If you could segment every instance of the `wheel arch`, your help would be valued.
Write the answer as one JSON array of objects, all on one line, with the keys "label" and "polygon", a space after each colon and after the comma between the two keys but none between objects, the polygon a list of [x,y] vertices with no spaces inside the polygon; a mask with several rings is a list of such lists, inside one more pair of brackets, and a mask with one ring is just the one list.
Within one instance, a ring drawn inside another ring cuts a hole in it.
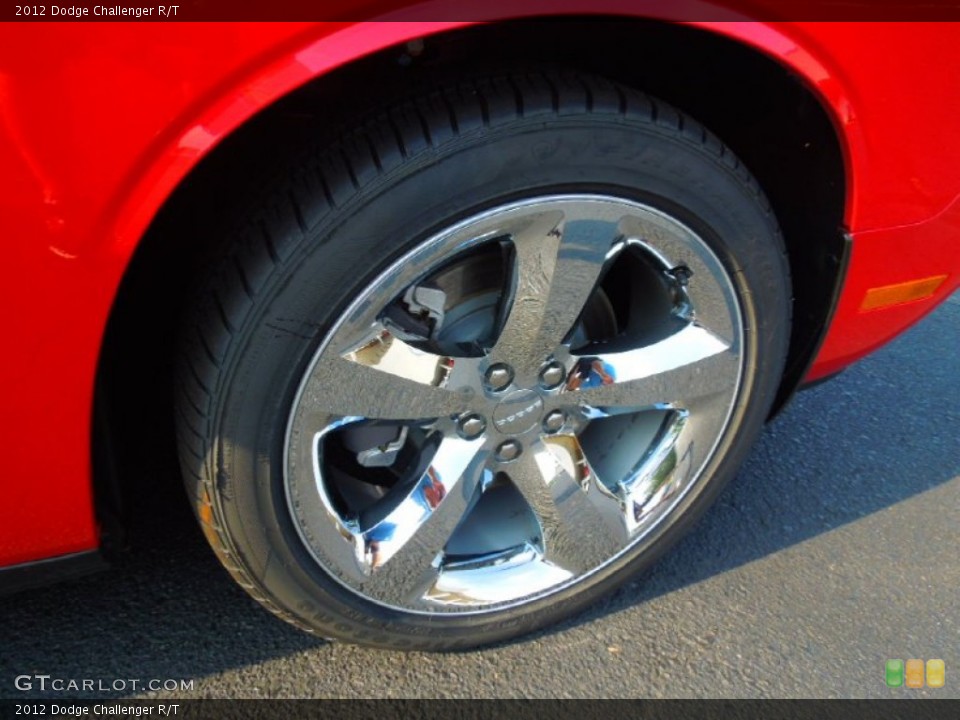
[{"label": "wheel arch", "polygon": [[[94,426],[95,490],[106,530],[122,528],[123,478],[145,451],[111,418],[124,416],[134,382],[126,360],[143,341],[162,349],[147,361],[158,380],[145,399],[158,423],[168,426],[149,436],[161,452],[173,449],[169,404],[170,355],[179,313],[193,279],[216,249],[209,241],[219,216],[228,211],[227,195],[242,194],[244,171],[269,171],[277,153],[263,149],[261,139],[280,130],[286,140],[281,155],[303,139],[331,131],[346,118],[441,76],[483,69],[492,63],[473,59],[497,56],[497,63],[560,64],[614,75],[616,79],[657,95],[695,116],[730,145],[758,177],[783,224],[795,280],[797,324],[778,404],[782,404],[800,383],[820,341],[842,273],[843,222],[852,192],[851,170],[858,146],[850,98],[837,74],[782,29],[762,23],[695,23],[677,26],[640,18],[597,21],[583,27],[569,18],[539,19],[538,41],[521,43],[519,37],[529,38],[529,26],[514,24],[473,26],[467,23],[379,23],[351,26],[321,37],[307,37],[265,64],[222,84],[217,95],[156,142],[116,213],[106,252],[130,258],[112,307],[97,372],[97,406]],[[808,148],[800,121],[771,135],[778,152],[771,154],[749,126],[742,127],[737,112],[711,111],[711,100],[723,93],[769,125],[771,109],[758,100],[757,87],[775,104],[783,102],[777,123],[799,110],[814,127]],[[620,56],[605,67],[595,62],[593,48],[608,47],[615,32]],[[663,58],[661,65],[630,60],[637,46],[645,59]],[[746,88],[729,74],[753,72]],[[170,296],[173,307],[157,307],[157,293]],[[159,328],[161,340],[144,338],[145,327]],[[810,206],[825,208],[814,223],[807,217]],[[715,52],[724,59],[710,67],[701,61]],[[678,38],[683,40],[687,58],[676,50]],[[576,52],[569,51],[568,37],[577,40]]]}]

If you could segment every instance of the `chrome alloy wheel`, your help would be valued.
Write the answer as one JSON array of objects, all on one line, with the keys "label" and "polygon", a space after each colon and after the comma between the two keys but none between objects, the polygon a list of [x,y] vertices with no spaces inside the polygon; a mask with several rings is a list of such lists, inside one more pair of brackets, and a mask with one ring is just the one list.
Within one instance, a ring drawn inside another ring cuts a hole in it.
[{"label": "chrome alloy wheel", "polygon": [[708,244],[686,225],[654,208],[625,199],[596,195],[549,195],[506,204],[475,215],[426,239],[370,283],[335,323],[308,365],[289,415],[284,456],[286,497],[297,533],[321,568],[349,590],[383,606],[416,613],[478,613],[527,603],[587,578],[625,554],[653,544],[701,490],[703,472],[724,433],[741,387],[743,331],[741,311],[731,278]]}]

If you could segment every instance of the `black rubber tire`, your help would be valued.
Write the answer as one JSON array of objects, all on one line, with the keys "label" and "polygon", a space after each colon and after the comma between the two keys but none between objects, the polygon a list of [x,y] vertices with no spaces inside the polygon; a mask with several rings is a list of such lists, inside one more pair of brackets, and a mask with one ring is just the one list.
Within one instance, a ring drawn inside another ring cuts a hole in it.
[{"label": "black rubber tire", "polygon": [[[650,563],[682,534],[736,472],[761,429],[779,384],[788,343],[791,311],[789,268],[776,220],[757,183],[726,146],[697,123],[661,101],[596,77],[561,73],[532,73],[498,77],[435,90],[355,125],[337,142],[305,151],[295,167],[287,168],[267,187],[229,235],[229,252],[209,275],[192,318],[185,324],[176,396],[179,449],[184,477],[205,535],[227,569],[250,594],[285,621],[322,636],[389,648],[455,649],[498,641],[531,631],[579,611]],[[643,555],[629,554],[578,584],[530,604],[492,614],[440,617],[403,613],[369,602],[330,579],[305,550],[289,517],[283,490],[283,441],[291,404],[302,375],[325,332],[349,300],[385,265],[428,235],[484,208],[536,193],[598,192],[634,199],[656,207],[690,225],[711,245],[734,280],[745,321],[743,388],[728,429],[706,471],[710,480],[683,518]]]}]

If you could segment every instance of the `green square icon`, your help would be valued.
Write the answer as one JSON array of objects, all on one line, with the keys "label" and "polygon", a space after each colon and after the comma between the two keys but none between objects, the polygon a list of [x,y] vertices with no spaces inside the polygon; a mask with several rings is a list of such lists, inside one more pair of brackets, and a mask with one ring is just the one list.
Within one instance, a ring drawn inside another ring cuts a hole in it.
[{"label": "green square icon", "polygon": [[885,670],[885,678],[887,687],[899,687],[903,685],[904,679],[904,662],[901,660],[895,660],[891,659],[886,661]]}]

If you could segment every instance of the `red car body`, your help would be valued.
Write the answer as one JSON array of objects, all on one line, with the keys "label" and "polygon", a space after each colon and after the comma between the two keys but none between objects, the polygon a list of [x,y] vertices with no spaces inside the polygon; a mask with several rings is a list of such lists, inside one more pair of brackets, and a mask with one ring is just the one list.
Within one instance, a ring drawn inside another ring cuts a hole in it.
[{"label": "red car body", "polygon": [[[95,380],[104,334],[119,287],[135,251],[166,200],[209,152],[263,109],[308,82],[383,49],[418,38],[435,38],[469,22],[171,23],[8,23],[0,28],[0,234],[6,246],[0,276],[7,350],[2,354],[5,477],[0,495],[0,568],[97,549],[101,538],[96,516],[91,443]],[[960,30],[949,24],[766,22],[744,9],[742,22],[691,22],[703,32],[725,37],[783,65],[815,95],[832,121],[843,154],[845,193],[843,224],[851,249],[842,290],[827,331],[804,380],[824,379],[882,345],[923,317],[960,285],[960,91]],[[643,4],[570,0],[562,12],[651,15]],[[497,19],[491,6],[485,19]]]}]

